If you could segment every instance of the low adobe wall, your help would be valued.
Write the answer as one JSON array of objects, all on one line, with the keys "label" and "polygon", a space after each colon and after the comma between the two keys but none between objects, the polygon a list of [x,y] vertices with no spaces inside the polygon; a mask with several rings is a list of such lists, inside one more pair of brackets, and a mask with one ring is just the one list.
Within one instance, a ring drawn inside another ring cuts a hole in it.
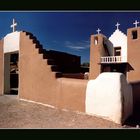
[{"label": "low adobe wall", "polygon": [[60,108],[74,111],[85,112],[85,105],[86,93],[85,95],[86,91],[87,83],[89,81],[85,80],[76,79],[68,78],[60,78],[56,80],[59,82],[60,89],[58,90],[60,91],[59,94],[60,97],[59,102],[59,106]]}]

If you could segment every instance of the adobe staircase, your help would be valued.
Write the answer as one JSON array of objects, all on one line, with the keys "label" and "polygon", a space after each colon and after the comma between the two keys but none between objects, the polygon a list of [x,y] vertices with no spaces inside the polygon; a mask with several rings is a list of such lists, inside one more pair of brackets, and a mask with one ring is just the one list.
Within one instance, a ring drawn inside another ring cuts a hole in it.
[{"label": "adobe staircase", "polygon": [[26,33],[27,37],[28,35],[29,37],[33,42],[35,44],[35,48],[38,49],[39,54],[43,54],[43,59],[46,59],[47,64],[51,66],[51,70],[54,74],[55,72],[55,77],[58,78],[62,77],[62,72],[60,72],[60,66],[56,64],[55,60],[51,57],[53,56],[49,54],[51,53],[45,49],[43,49],[43,47],[40,43],[34,35],[33,37],[33,34],[29,32],[24,31],[22,32]]}]

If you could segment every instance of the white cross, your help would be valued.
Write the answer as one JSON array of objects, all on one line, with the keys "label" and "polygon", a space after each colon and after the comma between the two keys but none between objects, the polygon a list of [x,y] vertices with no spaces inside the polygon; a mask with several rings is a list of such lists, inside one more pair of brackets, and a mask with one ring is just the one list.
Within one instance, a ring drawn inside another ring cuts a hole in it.
[{"label": "white cross", "polygon": [[16,24],[15,19],[13,19],[13,24],[9,27],[13,28],[13,32],[15,32],[15,27],[17,26],[17,22]]},{"label": "white cross", "polygon": [[99,34],[101,30],[98,28],[98,30],[96,30],[98,33]]},{"label": "white cross", "polygon": [[120,25],[117,21],[117,24],[115,25],[117,28],[118,31]]},{"label": "white cross", "polygon": [[137,26],[139,23],[136,19],[135,22],[132,24],[135,24],[135,28],[137,28]]}]

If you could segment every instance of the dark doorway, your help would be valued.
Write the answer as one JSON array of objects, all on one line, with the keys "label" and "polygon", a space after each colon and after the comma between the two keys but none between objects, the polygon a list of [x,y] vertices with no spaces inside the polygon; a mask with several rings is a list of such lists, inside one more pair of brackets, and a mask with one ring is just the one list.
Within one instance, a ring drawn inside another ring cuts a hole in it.
[{"label": "dark doorway", "polygon": [[18,56],[19,58],[18,53],[12,53],[10,56],[10,94],[14,95],[12,94],[17,95],[18,93]]}]

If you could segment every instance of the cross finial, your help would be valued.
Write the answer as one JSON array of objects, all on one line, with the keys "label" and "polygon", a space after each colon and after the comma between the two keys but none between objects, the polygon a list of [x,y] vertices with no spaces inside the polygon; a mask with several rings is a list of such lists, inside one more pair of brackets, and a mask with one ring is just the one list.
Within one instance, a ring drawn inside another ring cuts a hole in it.
[{"label": "cross finial", "polygon": [[136,26],[134,27],[137,28],[137,26],[139,23],[136,19],[134,23],[132,23]]},{"label": "cross finial", "polygon": [[98,28],[98,30],[96,30],[98,34],[99,34],[101,30]]},{"label": "cross finial", "polygon": [[13,24],[10,26],[13,30],[14,33],[16,28],[15,27],[17,26],[17,22],[16,24],[15,19],[13,19]]},{"label": "cross finial", "polygon": [[115,25],[117,28],[118,31],[120,25],[117,21],[117,24]]}]

